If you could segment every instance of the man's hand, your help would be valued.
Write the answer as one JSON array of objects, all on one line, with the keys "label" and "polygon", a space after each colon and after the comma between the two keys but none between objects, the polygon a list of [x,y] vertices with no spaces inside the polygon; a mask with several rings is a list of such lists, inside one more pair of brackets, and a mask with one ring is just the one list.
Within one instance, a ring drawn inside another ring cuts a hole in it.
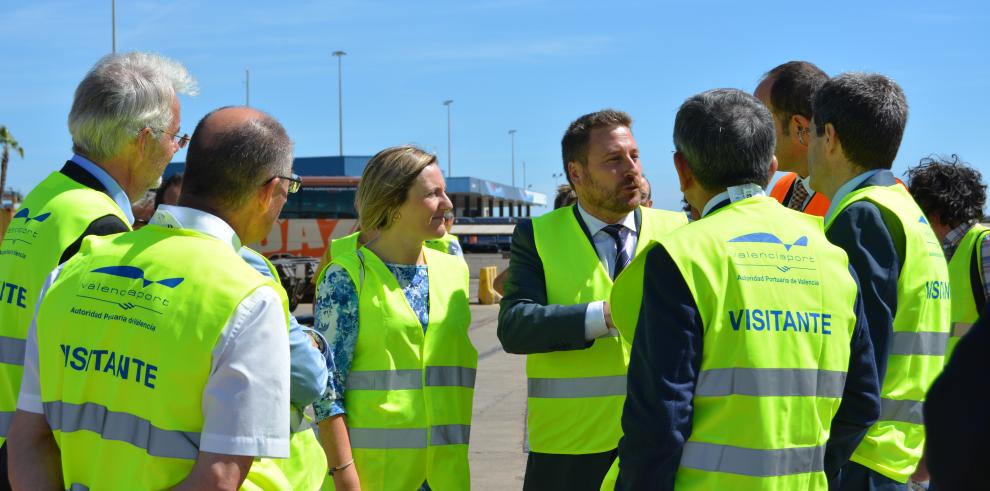
[{"label": "man's hand", "polygon": [[608,332],[600,337],[615,337],[619,336],[619,332],[615,326],[611,314],[611,308],[609,302],[605,301],[603,305],[603,311],[606,325]]}]

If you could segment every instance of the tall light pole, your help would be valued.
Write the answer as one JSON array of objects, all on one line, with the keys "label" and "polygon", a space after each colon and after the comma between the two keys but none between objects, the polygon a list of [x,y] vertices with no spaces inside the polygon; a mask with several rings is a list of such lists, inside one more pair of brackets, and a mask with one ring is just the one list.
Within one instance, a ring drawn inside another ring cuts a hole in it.
[{"label": "tall light pole", "polygon": [[115,4],[115,0],[111,0],[112,14],[112,53],[115,54],[116,52],[116,27]]},{"label": "tall light pole", "polygon": [[525,161],[522,161],[522,183],[523,189],[526,189],[526,165]]},{"label": "tall light pole", "polygon": [[514,156],[515,152],[514,151],[514,136],[517,130],[513,129],[508,131],[511,139],[511,154],[512,176],[512,186],[515,187],[515,177]]},{"label": "tall light pole", "polygon": [[338,95],[339,117],[339,155],[343,157],[343,124],[342,93],[342,57],[347,54],[343,51],[335,51],[331,55],[338,58]]},{"label": "tall light pole", "polygon": [[562,173],[555,173],[551,175],[555,180],[555,192],[556,190],[556,189],[559,185],[559,179],[565,175]]},{"label": "tall light pole", "polygon": [[443,105],[447,107],[447,111],[448,149],[448,178],[452,176],[452,154],[451,147],[452,149],[451,140],[451,106],[454,101],[452,100],[444,100]]},{"label": "tall light pole", "polygon": [[250,70],[246,68],[245,73],[245,106],[250,108]]}]

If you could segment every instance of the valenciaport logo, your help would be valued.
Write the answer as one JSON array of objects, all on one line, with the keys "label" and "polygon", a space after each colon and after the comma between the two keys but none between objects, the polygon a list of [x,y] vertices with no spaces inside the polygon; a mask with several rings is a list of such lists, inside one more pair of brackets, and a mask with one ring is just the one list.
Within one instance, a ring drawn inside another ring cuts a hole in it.
[{"label": "valenciaport logo", "polygon": [[930,224],[924,216],[920,216],[918,222],[924,224]]},{"label": "valenciaport logo", "polygon": [[728,242],[746,246],[731,252],[736,264],[740,266],[767,268],[773,268],[785,273],[794,269],[815,270],[816,257],[806,253],[809,241],[807,236],[801,236],[792,242],[785,241],[773,233],[765,232],[756,232],[739,236],[729,240]]},{"label": "valenciaport logo", "polygon": [[149,280],[144,277],[144,271],[138,267],[130,266],[113,266],[95,269],[91,272],[99,273],[131,279],[138,279],[142,281],[145,288],[152,284],[157,284],[165,286],[169,288],[174,288],[183,282],[185,278],[170,278],[159,280]]},{"label": "valenciaport logo", "polygon": [[137,308],[163,315],[162,309],[169,307],[171,302],[167,295],[185,280],[181,277],[166,278],[157,280],[147,278],[144,271],[140,268],[133,266],[111,266],[94,269],[90,272],[130,280],[139,280],[141,285],[108,278],[106,284],[98,277],[88,276],[84,277],[81,286],[82,292],[77,296],[115,305],[126,311]]},{"label": "valenciaport logo", "polygon": [[21,208],[12,218],[20,218],[24,219],[24,223],[26,224],[32,221],[43,222],[51,216],[50,212],[43,213],[35,216],[34,217],[30,216],[30,210],[27,208]]},{"label": "valenciaport logo", "polygon": [[762,243],[778,244],[783,246],[785,250],[790,251],[792,247],[798,246],[807,247],[808,243],[807,237],[803,236],[791,243],[786,243],[774,234],[766,232],[758,232],[740,236],[730,240],[729,242]]}]

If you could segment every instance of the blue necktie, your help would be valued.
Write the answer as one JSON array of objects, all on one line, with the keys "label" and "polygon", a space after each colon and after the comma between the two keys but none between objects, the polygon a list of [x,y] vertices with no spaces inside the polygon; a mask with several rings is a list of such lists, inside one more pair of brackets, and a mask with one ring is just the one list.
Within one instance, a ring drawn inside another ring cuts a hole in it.
[{"label": "blue necktie", "polygon": [[612,237],[616,244],[617,249],[615,261],[614,271],[612,275],[613,281],[630,262],[630,258],[625,249],[625,239],[622,231],[626,228],[621,224],[614,224],[604,227],[602,230]]}]

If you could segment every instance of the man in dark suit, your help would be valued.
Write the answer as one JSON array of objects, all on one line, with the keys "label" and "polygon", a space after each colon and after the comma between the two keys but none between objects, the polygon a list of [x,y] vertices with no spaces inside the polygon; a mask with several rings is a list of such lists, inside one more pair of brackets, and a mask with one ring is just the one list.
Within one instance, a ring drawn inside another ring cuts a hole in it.
[{"label": "man in dark suit", "polygon": [[881,386],[881,415],[839,475],[838,489],[843,491],[876,490],[904,490],[921,457],[924,444],[922,409],[925,392],[942,369],[949,334],[951,303],[947,293],[949,278],[942,248],[923,213],[903,185],[897,182],[890,170],[899,147],[908,116],[908,107],[903,91],[893,80],[880,74],[847,73],[829,80],[816,92],[809,142],[809,168],[812,188],[830,198],[831,204],[825,216],[826,238],[846,251],[851,265],[859,279]]},{"label": "man in dark suit", "polygon": [[614,280],[644,246],[686,221],[684,214],[641,208],[642,171],[638,147],[631,131],[632,120],[627,114],[612,109],[581,116],[570,125],[562,140],[563,168],[577,196],[577,203],[517,225],[513,238],[508,278],[499,316],[498,336],[506,352],[527,355],[528,395],[528,424],[530,448],[524,490],[597,490],[616,455],[628,358],[612,321],[607,300]]},{"label": "man in dark suit", "polygon": [[[195,83],[182,65],[157,55],[135,52],[104,57],[89,71],[76,90],[68,121],[73,143],[73,157],[30,192],[24,200],[0,246],[0,277],[7,287],[18,290],[17,302],[0,302],[0,395],[0,442],[6,437],[16,405],[23,366],[24,340],[44,278],[58,265],[77,253],[84,237],[91,235],[108,235],[130,230],[134,220],[130,204],[156,185],[172,155],[188,142],[188,137],[180,135],[179,93],[195,94]],[[2,468],[0,490],[6,482],[7,471]],[[0,461],[5,466],[5,452]]]}]

